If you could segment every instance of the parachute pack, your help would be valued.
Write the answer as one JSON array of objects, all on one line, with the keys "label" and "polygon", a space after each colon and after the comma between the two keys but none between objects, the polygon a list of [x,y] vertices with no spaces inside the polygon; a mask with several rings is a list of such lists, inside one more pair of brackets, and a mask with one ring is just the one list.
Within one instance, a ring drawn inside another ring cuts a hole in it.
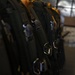
[{"label": "parachute pack", "polygon": [[[64,48],[63,43],[64,45],[63,39],[61,35],[60,17],[58,13],[54,10],[52,8],[48,8],[48,7],[44,2],[38,1],[34,1],[29,4],[31,5],[28,5],[28,9],[21,1],[13,0],[0,0],[0,32],[2,33],[0,33],[2,37],[1,37],[0,41],[3,41],[0,43],[4,43],[0,46],[0,49],[1,51],[5,51],[6,52],[2,54],[6,56],[7,56],[5,62],[7,63],[6,67],[7,67],[7,72],[4,72],[6,68],[3,67],[0,67],[0,70],[2,71],[1,73],[0,71],[1,75],[59,75],[59,70],[63,68],[65,61],[65,57]],[[0,60],[4,59],[0,57],[1,58]],[[2,65],[5,65],[3,62]],[[3,72],[2,69],[2,68],[4,68]]]}]

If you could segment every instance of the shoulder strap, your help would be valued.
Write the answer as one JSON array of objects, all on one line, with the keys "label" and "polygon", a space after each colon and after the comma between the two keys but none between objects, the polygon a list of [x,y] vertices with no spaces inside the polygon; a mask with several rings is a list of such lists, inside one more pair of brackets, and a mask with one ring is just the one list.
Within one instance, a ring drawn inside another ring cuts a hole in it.
[{"label": "shoulder strap", "polygon": [[2,35],[2,31],[1,22],[0,25],[0,74],[3,75],[7,75],[5,74],[12,75],[10,62],[9,61],[8,55],[6,50],[4,41]]},{"label": "shoulder strap", "polygon": [[56,26],[54,27],[57,27],[57,23],[52,12],[50,10],[50,8],[49,10],[46,6],[45,9],[46,9],[48,13],[50,13],[53,20]]},{"label": "shoulder strap", "polygon": [[34,10],[33,7],[30,6],[30,11],[33,17],[34,15],[35,18],[35,22],[34,20],[35,27],[34,25],[35,29],[35,30],[39,39],[42,46],[43,48],[45,48],[43,47],[48,45],[49,46],[48,40],[46,36],[46,34],[44,30],[40,21],[39,20],[39,19]]}]

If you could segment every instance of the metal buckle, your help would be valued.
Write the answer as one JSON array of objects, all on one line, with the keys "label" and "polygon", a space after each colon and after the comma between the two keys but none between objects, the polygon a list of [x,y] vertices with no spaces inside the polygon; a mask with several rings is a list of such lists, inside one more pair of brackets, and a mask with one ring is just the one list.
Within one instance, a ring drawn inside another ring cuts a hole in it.
[{"label": "metal buckle", "polygon": [[58,48],[55,43],[56,41],[53,42],[53,46],[55,49],[59,49]]},{"label": "metal buckle", "polygon": [[54,25],[53,27],[54,23],[53,21],[50,21],[51,30],[55,29],[54,28]]},{"label": "metal buckle", "polygon": [[50,43],[45,43],[44,46],[44,54],[49,55],[52,53],[52,49],[49,44]]},{"label": "metal buckle", "polygon": [[39,75],[40,75],[40,71],[38,67],[37,69],[37,63],[39,62],[39,58],[37,58],[33,63],[33,70],[34,74]]},{"label": "metal buckle", "polygon": [[42,74],[40,73],[43,72],[47,70],[46,60],[45,62],[45,60],[41,61],[40,61],[38,57],[33,63],[33,70],[34,74],[38,75]]}]

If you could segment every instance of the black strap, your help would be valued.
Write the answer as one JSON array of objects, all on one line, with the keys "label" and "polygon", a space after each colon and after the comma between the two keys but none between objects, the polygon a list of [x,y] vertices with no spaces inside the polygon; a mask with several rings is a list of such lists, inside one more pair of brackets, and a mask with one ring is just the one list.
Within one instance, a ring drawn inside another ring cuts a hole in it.
[{"label": "black strap", "polygon": [[0,74],[3,75],[7,75],[5,74],[12,75],[10,63],[8,56],[7,51],[5,47],[5,45],[2,35],[1,31],[2,33],[1,29],[2,31],[1,23],[0,26]]},{"label": "black strap", "polygon": [[[28,69],[30,70],[30,73],[32,71],[32,63],[37,58],[37,52],[36,51],[38,50],[36,49],[36,45],[35,45],[35,39],[33,34],[33,30],[30,24],[28,24],[29,22],[27,16],[24,16],[28,14],[25,14],[26,12],[25,9],[23,9],[22,5],[20,5],[18,6],[17,2],[13,1],[13,2],[16,5],[20,15],[22,15],[20,17],[22,20],[21,28],[24,29],[23,31],[24,31],[24,34],[20,35],[23,36],[25,34],[25,35],[23,40],[25,39],[28,38],[28,40],[26,40],[26,44],[23,45],[26,45],[28,48],[27,49],[26,50],[24,49],[26,51],[27,50],[27,52],[25,52],[27,56],[26,56],[28,60],[27,60],[27,63],[28,63]],[[24,67],[22,68],[23,72],[25,69],[24,69],[26,65],[26,64],[24,64],[24,62],[22,61],[22,67]],[[24,59],[22,58],[20,58],[26,61],[25,57]],[[25,29],[24,27],[26,27]],[[27,35],[28,33],[29,35]],[[25,66],[23,66],[23,65],[25,65]],[[22,9],[21,9],[22,6]],[[21,6],[19,7],[19,6]],[[26,31],[28,31],[26,32]],[[29,32],[27,33],[27,32]],[[25,37],[25,36],[27,36]],[[22,28],[23,27],[23,28]],[[23,41],[24,42],[24,41]],[[27,49],[28,49],[28,50]],[[32,53],[33,52],[33,53]]]},{"label": "black strap", "polygon": [[[34,10],[33,7],[30,6],[29,9],[30,7],[30,11],[32,15],[31,14],[31,19],[33,15],[35,19],[36,20],[32,20],[33,25],[34,23],[34,28],[36,32],[37,36],[38,37],[40,42],[42,46],[42,47],[47,50],[48,48],[49,46],[50,48],[48,41],[44,30],[42,26],[40,21],[39,20],[39,19]],[[47,45],[48,45],[48,46],[47,47]],[[45,47],[46,48],[44,48],[44,47]],[[46,52],[47,52],[47,51],[46,50]]]},{"label": "black strap", "polygon": [[2,32],[3,38],[7,52],[9,58],[12,71],[12,74],[18,74],[18,69],[19,63],[17,49],[16,44],[14,40],[10,30],[8,26],[10,26],[3,22],[5,21],[1,20],[1,21]]}]

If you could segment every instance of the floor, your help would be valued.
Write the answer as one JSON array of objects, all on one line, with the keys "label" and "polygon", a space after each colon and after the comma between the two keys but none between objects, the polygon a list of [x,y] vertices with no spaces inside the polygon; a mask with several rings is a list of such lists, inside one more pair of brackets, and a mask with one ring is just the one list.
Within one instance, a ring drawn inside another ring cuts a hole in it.
[{"label": "floor", "polygon": [[62,70],[60,75],[75,75],[75,27],[66,27],[64,26],[63,30],[65,31],[69,31],[70,33],[64,38],[65,42],[64,49],[65,47],[65,54],[66,60],[63,70]]},{"label": "floor", "polygon": [[75,47],[73,47],[65,46],[65,53],[66,61],[63,69],[60,74],[61,75],[75,75]]}]

